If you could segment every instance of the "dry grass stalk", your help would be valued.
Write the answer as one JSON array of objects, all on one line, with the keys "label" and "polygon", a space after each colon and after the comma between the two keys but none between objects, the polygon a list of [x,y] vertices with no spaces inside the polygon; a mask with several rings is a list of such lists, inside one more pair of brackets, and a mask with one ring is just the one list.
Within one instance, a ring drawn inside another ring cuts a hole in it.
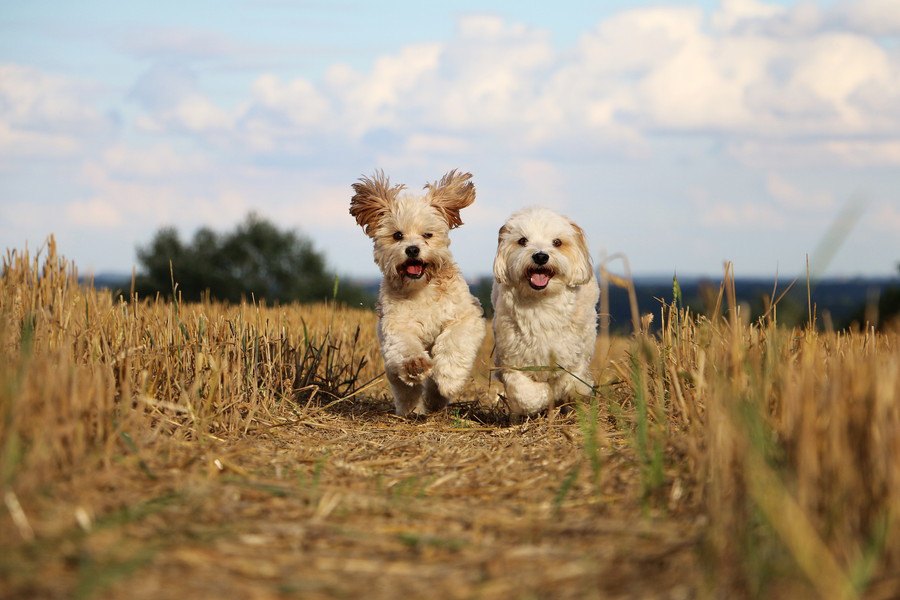
[{"label": "dry grass stalk", "polygon": [[495,598],[530,595],[578,598],[695,596],[888,598],[900,593],[900,336],[896,333],[827,333],[779,328],[775,301],[760,323],[748,323],[736,300],[729,266],[713,315],[697,316],[677,304],[661,307],[659,335],[651,335],[634,307],[635,335],[629,339],[602,337],[594,366],[599,394],[582,406],[510,427],[489,378],[490,340],[485,343],[467,400],[428,420],[394,418],[382,381],[372,313],[328,305],[277,307],[123,299],[77,285],[75,268],[58,256],[52,238],[38,256],[7,251],[0,285],[0,464],[6,517],[0,518],[0,590],[32,596],[185,596],[199,589],[247,597],[295,592],[311,597],[425,595]]}]

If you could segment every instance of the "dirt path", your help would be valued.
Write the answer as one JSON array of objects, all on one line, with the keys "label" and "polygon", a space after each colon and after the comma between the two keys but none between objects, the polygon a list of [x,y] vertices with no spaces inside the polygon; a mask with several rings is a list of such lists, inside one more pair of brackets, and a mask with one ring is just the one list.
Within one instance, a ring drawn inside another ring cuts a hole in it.
[{"label": "dirt path", "polygon": [[[3,597],[216,598],[614,598],[685,598],[697,596],[702,574],[698,564],[699,526],[671,492],[665,518],[642,502],[637,470],[627,445],[612,431],[600,432],[599,487],[595,483],[575,413],[513,426],[481,422],[457,411],[417,421],[397,420],[385,404],[361,402],[340,412],[315,412],[294,421],[249,432],[238,440],[193,442],[165,457],[141,452],[98,473],[80,473],[50,489],[40,505],[26,507],[41,529],[38,543],[19,545],[2,560]],[[16,535],[5,522],[2,535]]]}]

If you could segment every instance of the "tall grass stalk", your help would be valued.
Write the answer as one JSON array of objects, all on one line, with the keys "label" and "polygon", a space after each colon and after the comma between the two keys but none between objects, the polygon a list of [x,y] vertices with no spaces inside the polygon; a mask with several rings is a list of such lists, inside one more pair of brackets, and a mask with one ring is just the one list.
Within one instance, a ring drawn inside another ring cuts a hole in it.
[{"label": "tall grass stalk", "polygon": [[[138,454],[137,459],[167,443],[191,440],[212,443],[280,422],[296,410],[294,385],[297,380],[313,382],[335,395],[352,394],[364,382],[376,379],[379,362],[369,312],[324,305],[270,308],[261,303],[230,306],[212,302],[181,304],[173,279],[173,300],[124,298],[79,284],[75,267],[58,254],[52,237],[35,257],[28,252],[6,252],[0,280],[0,427],[0,482],[6,489],[27,490],[75,469],[107,464],[117,456]],[[330,329],[325,325],[338,313],[344,327]],[[309,322],[316,333],[298,335]],[[322,359],[304,361],[311,353]]]},{"label": "tall grass stalk", "polygon": [[[896,597],[900,592],[900,376],[900,335],[895,331],[840,332],[782,328],[778,323],[776,285],[765,316],[753,324],[735,296],[733,269],[728,264],[712,312],[698,315],[676,302],[661,308],[659,334],[650,334],[633,298],[633,337],[607,341],[607,354],[596,354],[601,395],[578,409],[577,422],[548,423],[548,428],[580,427],[584,442],[565,447],[584,454],[564,470],[561,483],[544,496],[530,486],[520,502],[549,500],[558,512],[567,498],[583,493],[577,477],[589,467],[595,500],[598,489],[616,489],[602,502],[574,502],[570,505],[602,512],[653,506],[652,517],[694,523],[704,541],[700,559],[715,586],[712,597]],[[0,268],[0,467],[6,539],[23,545],[40,543],[45,533],[33,508],[48,488],[79,474],[124,463],[147,484],[161,484],[186,450],[195,455],[301,420],[311,422],[329,406],[384,393],[373,313],[334,305],[270,307],[256,300],[238,305],[117,296],[79,284],[75,267],[58,255],[53,238],[36,253],[7,251]],[[443,440],[465,434],[455,458],[478,463],[486,445],[508,435],[513,447],[520,430],[486,431],[482,440],[472,430],[443,432],[438,418],[397,429],[396,436],[415,436],[433,426]],[[428,479],[412,472],[397,491],[425,492]],[[611,415],[627,444],[604,444],[608,422]],[[633,288],[627,277],[612,277],[601,267],[601,284]],[[312,494],[326,470],[325,454],[312,473]],[[321,515],[333,510],[338,498],[321,492]],[[503,470],[522,467],[504,462]]]},{"label": "tall grass stalk", "polygon": [[[727,263],[715,306],[709,315],[695,315],[679,303],[675,278],[675,301],[661,308],[661,329],[655,338],[636,327],[627,358],[612,364],[628,387],[634,410],[615,407],[613,413],[621,427],[627,427],[640,469],[644,497],[656,497],[676,479],[685,483],[687,498],[696,503],[709,520],[706,536],[711,576],[723,593],[767,597],[786,581],[802,581],[809,593],[824,597],[851,598],[865,595],[866,589],[900,570],[900,415],[900,338],[895,334],[816,331],[813,305],[805,329],[786,329],[777,324],[777,285],[765,316],[753,324],[736,298],[732,265]],[[627,287],[627,283],[610,277],[612,284]]]},{"label": "tall grass stalk", "polygon": [[[900,353],[896,337],[816,332],[812,318],[806,330],[779,329],[774,318],[746,324],[734,296],[733,270],[727,265],[720,295],[726,299],[728,318],[668,318],[660,339],[672,364],[666,384],[683,406],[687,436],[673,435],[669,442],[686,447],[689,459],[696,464],[696,487],[711,520],[710,539],[726,582],[743,582],[747,589],[764,590],[782,574],[795,572],[823,597],[853,598],[862,593],[878,569],[869,568],[874,561],[881,565],[881,572],[898,566],[900,493],[900,425]],[[750,561],[749,551],[762,545],[776,550]],[[761,515],[767,525],[761,527],[754,515]],[[791,559],[787,566],[779,563],[786,554]]]}]

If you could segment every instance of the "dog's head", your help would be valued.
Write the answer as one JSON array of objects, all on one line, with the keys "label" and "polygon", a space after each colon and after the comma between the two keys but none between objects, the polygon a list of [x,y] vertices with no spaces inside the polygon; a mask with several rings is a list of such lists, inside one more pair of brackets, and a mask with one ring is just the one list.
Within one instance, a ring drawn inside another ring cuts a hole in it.
[{"label": "dog's head", "polygon": [[494,277],[498,283],[515,287],[526,293],[541,294],[552,293],[567,287],[581,286],[593,278],[593,267],[583,230],[569,219],[545,208],[531,207],[514,213],[499,231],[498,248],[494,264]]},{"label": "dog's head", "polygon": [[353,187],[355,193],[351,200],[350,213],[374,241],[374,258],[387,280],[395,286],[420,285],[428,282],[452,262],[449,246],[449,230],[462,224],[459,212],[475,200],[475,186],[470,182],[471,174],[452,170],[437,182],[425,185],[425,194],[420,196],[400,195],[405,185],[391,185],[388,178],[381,172],[376,172],[372,178],[362,177]]}]

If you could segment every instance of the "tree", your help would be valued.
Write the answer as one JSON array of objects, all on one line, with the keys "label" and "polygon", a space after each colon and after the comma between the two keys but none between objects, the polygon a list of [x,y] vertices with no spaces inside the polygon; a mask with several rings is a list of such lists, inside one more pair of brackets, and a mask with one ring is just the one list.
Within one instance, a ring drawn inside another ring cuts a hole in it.
[{"label": "tree", "polygon": [[[176,230],[170,227],[160,229],[148,245],[138,248],[137,255],[142,268],[135,282],[136,292],[143,296],[159,293],[172,295],[172,277],[183,300],[196,301],[208,294],[213,299],[236,302],[253,297],[271,302],[314,302],[332,298],[335,276],[327,268],[324,256],[316,251],[311,241],[292,230],[281,231],[273,224],[252,213],[231,232],[219,234],[205,227],[197,231],[189,244],[182,243]],[[340,286],[337,299],[349,304],[371,304],[371,300],[362,289],[345,283]]]},{"label": "tree", "polygon": [[[846,327],[857,327],[871,325],[868,321],[868,315],[874,311],[880,329],[889,324],[900,324],[900,279],[897,284],[890,284],[883,289],[879,290],[877,305],[872,306],[866,305],[860,306],[850,315],[842,325]],[[900,263],[897,263],[898,275],[900,275]]]}]

